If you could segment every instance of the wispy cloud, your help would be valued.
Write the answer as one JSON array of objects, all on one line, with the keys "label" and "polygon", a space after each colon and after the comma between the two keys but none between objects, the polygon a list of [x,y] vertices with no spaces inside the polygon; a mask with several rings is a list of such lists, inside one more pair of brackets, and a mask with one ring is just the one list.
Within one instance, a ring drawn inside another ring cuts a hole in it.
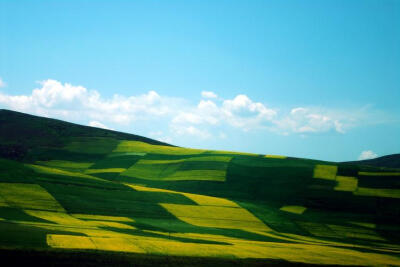
[{"label": "wispy cloud", "polygon": [[217,94],[211,91],[202,91],[201,93],[202,97],[207,98],[217,98],[218,96]]},{"label": "wispy cloud", "polygon": [[88,126],[100,128],[112,130],[112,129],[108,127],[102,123],[97,121],[90,121],[88,124]]},{"label": "wispy cloud", "polygon": [[6,87],[7,85],[1,77],[0,78],[0,88]]},{"label": "wispy cloud", "polygon": [[[230,99],[224,99],[218,98],[216,93],[204,91],[201,94],[203,98],[197,104],[193,104],[189,101],[178,97],[161,96],[155,91],[150,91],[144,94],[125,96],[116,94],[108,98],[102,97],[98,91],[88,89],[83,86],[69,84],[49,79],[39,83],[39,88],[34,89],[30,95],[9,95],[0,92],[0,105],[15,110],[87,124],[97,127],[105,128],[109,125],[116,129],[123,127],[134,126],[132,131],[143,132],[144,128],[149,129],[147,133],[158,139],[170,142],[175,138],[185,136],[206,139],[213,137],[218,138],[225,138],[226,134],[220,134],[231,130],[242,131],[250,131],[257,130],[273,132],[282,135],[310,135],[331,132],[343,134],[355,127],[367,122],[372,124],[369,109],[363,108],[350,110],[315,107],[294,107],[287,110],[270,107],[264,103],[253,100],[245,94],[239,94]],[[162,134],[155,134],[158,130],[163,131]],[[140,122],[145,124],[141,130]],[[380,121],[375,117],[373,120]]]},{"label": "wispy cloud", "polygon": [[364,150],[366,151],[362,151],[358,158],[358,160],[364,160],[373,159],[377,157],[378,157],[378,155],[372,151],[370,150]]}]

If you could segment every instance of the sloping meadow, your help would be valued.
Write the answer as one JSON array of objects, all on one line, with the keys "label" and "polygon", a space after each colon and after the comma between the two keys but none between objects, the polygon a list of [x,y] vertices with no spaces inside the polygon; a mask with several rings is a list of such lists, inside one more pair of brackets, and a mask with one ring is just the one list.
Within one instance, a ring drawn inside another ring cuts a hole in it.
[{"label": "sloping meadow", "polygon": [[5,247],[115,251],[168,255],[237,258],[281,259],[288,261],[318,264],[361,265],[399,265],[400,171],[393,169],[384,169],[267,155],[182,148],[103,136],[99,137],[72,137],[65,139],[61,145],[31,149],[23,162],[0,159],[0,245]]}]

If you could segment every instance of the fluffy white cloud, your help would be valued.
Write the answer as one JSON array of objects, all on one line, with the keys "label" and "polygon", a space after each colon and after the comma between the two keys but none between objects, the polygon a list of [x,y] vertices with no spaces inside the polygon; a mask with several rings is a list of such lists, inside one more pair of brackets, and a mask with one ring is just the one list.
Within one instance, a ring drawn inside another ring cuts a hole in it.
[{"label": "fluffy white cloud", "polygon": [[378,155],[372,151],[370,150],[364,150],[366,151],[362,151],[358,158],[358,160],[362,160],[373,159],[377,157],[378,157]]},{"label": "fluffy white cloud", "polygon": [[202,91],[201,93],[202,97],[207,98],[216,98],[218,97],[217,94],[213,93],[215,92],[209,91]]},{"label": "fluffy white cloud", "polygon": [[345,133],[345,124],[349,124],[352,118],[348,113],[345,118],[341,113],[337,112],[314,108],[297,107],[292,109],[287,115],[274,121],[275,126],[273,130],[286,134],[292,133],[307,134],[318,133],[331,131],[335,131],[339,133]]},{"label": "fluffy white cloud", "polygon": [[44,116],[60,117],[64,119],[77,120],[87,118],[92,120],[105,121],[120,124],[128,124],[133,121],[140,120],[144,120],[156,116],[163,116],[171,113],[174,108],[179,105],[180,100],[160,96],[154,91],[150,91],[145,94],[127,97],[119,95],[115,95],[111,98],[104,100],[96,90],[89,90],[82,86],[75,86],[68,83],[61,84],[59,81],[51,80],[40,81],[41,88],[34,89],[31,95],[7,95],[0,93],[0,104],[19,111],[32,113]]},{"label": "fluffy white cloud", "polygon": [[206,130],[202,130],[197,128],[193,126],[187,126],[175,125],[171,125],[171,130],[174,135],[180,136],[184,135],[189,136],[191,136],[203,139],[207,139],[213,136]]},{"label": "fluffy white cloud", "polygon": [[96,121],[90,121],[88,124],[88,126],[100,128],[107,129],[111,130],[112,129],[108,127],[100,122]]},{"label": "fluffy white cloud", "polygon": [[5,87],[6,87],[6,84],[2,78],[0,76],[0,88]]},{"label": "fluffy white cloud", "polygon": [[46,80],[39,83],[41,87],[34,89],[30,95],[11,95],[0,93],[0,106],[19,111],[81,123],[89,121],[91,126],[107,128],[103,123],[110,125],[116,129],[125,130],[144,134],[162,130],[163,134],[153,135],[154,138],[170,142],[184,135],[205,139],[212,137],[226,137],[218,133],[234,130],[245,131],[260,130],[271,131],[282,135],[297,134],[302,136],[331,131],[342,133],[355,126],[362,118],[363,110],[358,112],[354,111],[332,110],[319,108],[299,107],[284,111],[269,107],[262,103],[252,100],[246,95],[240,94],[230,99],[212,99],[217,97],[216,93],[203,91],[202,96],[209,99],[202,99],[195,105],[184,99],[162,96],[153,90],[144,94],[125,96],[117,94],[108,98],[104,98],[95,90],[90,90],[84,87],[61,82],[54,80]]}]

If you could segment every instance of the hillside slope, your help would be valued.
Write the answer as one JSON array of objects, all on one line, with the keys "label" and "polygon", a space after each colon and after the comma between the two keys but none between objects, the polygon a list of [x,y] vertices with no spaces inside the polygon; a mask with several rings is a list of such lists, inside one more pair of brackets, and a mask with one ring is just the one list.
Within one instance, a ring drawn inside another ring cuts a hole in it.
[{"label": "hillside slope", "polygon": [[372,159],[348,162],[348,163],[352,164],[365,165],[377,167],[397,168],[400,169],[400,154],[391,154],[393,155],[388,155]]},{"label": "hillside slope", "polygon": [[[0,139],[2,148],[0,164],[0,246],[9,249],[75,250],[125,252],[154,255],[203,257],[283,260],[287,262],[313,264],[363,265],[399,265],[400,239],[400,171],[393,169],[292,158],[281,156],[183,148],[171,146],[146,138],[7,111],[0,111]],[[10,153],[17,147],[21,147],[22,153]]]}]

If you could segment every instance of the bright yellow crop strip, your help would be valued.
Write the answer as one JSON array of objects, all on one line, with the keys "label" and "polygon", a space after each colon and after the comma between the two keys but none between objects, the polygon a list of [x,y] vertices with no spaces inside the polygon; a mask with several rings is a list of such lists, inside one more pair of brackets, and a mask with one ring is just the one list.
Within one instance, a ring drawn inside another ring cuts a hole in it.
[{"label": "bright yellow crop strip", "polygon": [[345,191],[352,192],[356,190],[357,188],[358,183],[358,179],[354,177],[341,176],[337,176],[335,180],[339,183],[335,186],[334,190],[339,191]]},{"label": "bright yellow crop strip", "polygon": [[169,190],[164,189],[154,188],[143,186],[131,184],[126,183],[125,185],[130,187],[137,191],[155,192],[173,193],[180,193],[180,192]]},{"label": "bright yellow crop strip", "polygon": [[63,207],[58,203],[56,199],[43,188],[36,184],[10,183],[1,183],[0,190],[0,196],[4,199],[4,203],[10,206],[15,207],[26,209],[37,209],[59,211],[65,211]]},{"label": "bright yellow crop strip", "polygon": [[79,219],[92,220],[110,221],[123,222],[134,222],[134,220],[130,218],[126,217],[110,216],[99,215],[85,214],[71,214],[71,216],[72,216]]},{"label": "bright yellow crop strip", "polygon": [[84,174],[77,172],[72,172],[49,167],[42,166],[30,164],[26,164],[24,165],[32,169],[36,172],[39,173],[50,174],[67,176],[84,178],[101,181],[106,181],[106,180],[92,176],[85,174]]},{"label": "bright yellow crop strip", "polygon": [[236,155],[241,155],[254,156],[258,156],[259,154],[250,153],[244,152],[231,151],[215,150],[208,150],[210,151],[206,151],[205,153],[210,154],[214,154],[218,155],[219,154]]},{"label": "bright yellow crop strip", "polygon": [[182,193],[182,195],[183,195],[197,203],[197,204],[205,206],[219,206],[232,207],[239,208],[240,206],[234,202],[224,198],[213,197],[209,196],[196,194],[186,193]]},{"label": "bright yellow crop strip", "polygon": [[400,172],[363,172],[361,171],[357,174],[364,176],[400,176]]},{"label": "bright yellow crop strip", "polygon": [[245,228],[269,231],[272,230],[247,210],[242,208],[223,207],[205,206],[189,205],[171,204],[161,203],[160,205],[170,212],[172,214],[182,220],[190,224],[198,226],[223,228],[234,229],[245,229]]},{"label": "bright yellow crop strip", "polygon": [[67,168],[76,169],[84,169],[88,168],[94,164],[95,163],[79,162],[68,161],[58,160],[52,160],[48,161],[37,161],[36,164],[43,165],[51,167]]},{"label": "bright yellow crop strip", "polygon": [[284,206],[280,208],[280,210],[292,213],[299,214],[303,214],[304,212],[307,208],[302,206]]},{"label": "bright yellow crop strip", "polygon": [[140,248],[136,245],[130,240],[126,238],[114,237],[92,237],[89,239],[91,239],[98,249],[102,250],[115,251],[126,252],[145,253],[146,251]]},{"label": "bright yellow crop strip", "polygon": [[205,150],[184,148],[168,146],[157,145],[153,145],[146,143],[138,141],[121,141],[113,152],[132,152],[147,153],[162,154],[181,155],[185,155],[200,154],[205,152]]},{"label": "bright yellow crop strip", "polygon": [[329,165],[316,165],[314,169],[314,173],[313,177],[315,178],[331,180],[335,180],[338,167],[337,166]]},{"label": "bright yellow crop strip", "polygon": [[266,155],[263,157],[267,158],[280,159],[286,159],[287,157],[286,156],[276,155]]},{"label": "bright yellow crop strip", "polygon": [[67,226],[75,226],[95,229],[98,227],[111,227],[121,229],[128,229],[132,230],[137,229],[130,225],[119,223],[121,222],[107,221],[84,221],[74,217],[66,213],[60,212],[52,212],[33,210],[25,210],[25,214],[26,213],[32,216],[37,217],[49,221],[62,225]]},{"label": "bright yellow crop strip", "polygon": [[374,188],[370,188],[358,187],[356,191],[353,192],[354,195],[366,196],[377,197],[396,198],[400,198],[400,189],[388,189]]},{"label": "bright yellow crop strip", "polygon": [[108,168],[106,169],[86,169],[85,172],[87,174],[104,173],[120,173],[125,171],[127,169],[123,168]]},{"label": "bright yellow crop strip", "polygon": [[58,235],[48,234],[47,237],[47,243],[50,247],[57,248],[79,249],[96,249],[95,245],[89,237],[82,236],[62,235]]}]

